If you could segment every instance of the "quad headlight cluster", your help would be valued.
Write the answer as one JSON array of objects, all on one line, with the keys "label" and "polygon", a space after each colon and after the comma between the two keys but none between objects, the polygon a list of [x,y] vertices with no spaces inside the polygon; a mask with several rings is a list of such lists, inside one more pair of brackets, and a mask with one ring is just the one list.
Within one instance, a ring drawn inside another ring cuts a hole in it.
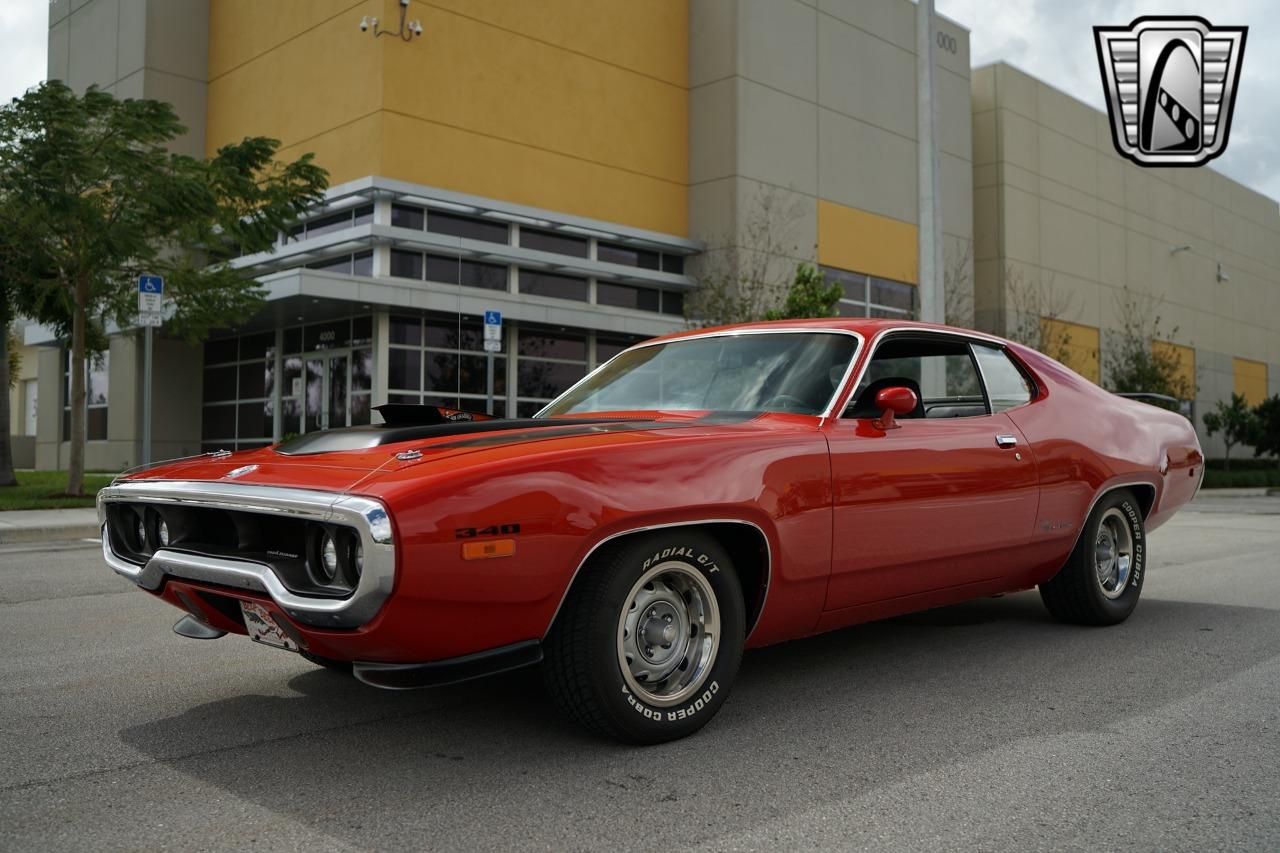
[{"label": "quad headlight cluster", "polygon": [[360,536],[352,529],[324,524],[315,524],[310,526],[307,558],[306,562],[309,573],[316,584],[325,587],[341,587],[353,589],[357,586],[363,569],[364,555]]},{"label": "quad headlight cluster", "polygon": [[155,509],[138,507],[133,510],[130,548],[137,554],[149,556],[157,550],[169,546],[171,537],[168,523]]}]

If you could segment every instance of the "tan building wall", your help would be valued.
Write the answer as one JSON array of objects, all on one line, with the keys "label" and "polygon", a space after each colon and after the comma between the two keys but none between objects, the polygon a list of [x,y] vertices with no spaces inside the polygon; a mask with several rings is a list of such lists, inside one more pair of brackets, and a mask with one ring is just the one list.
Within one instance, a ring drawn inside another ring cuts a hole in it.
[{"label": "tan building wall", "polygon": [[[1118,334],[1125,311],[1134,308],[1162,320],[1159,338],[1190,349],[1200,415],[1237,388],[1249,388],[1252,394],[1274,393],[1280,355],[1280,211],[1276,202],[1229,179],[1213,169],[1145,169],[1123,160],[1114,150],[1107,116],[1005,63],[974,69],[972,77],[976,316],[980,327],[1003,333],[1015,325],[1016,289],[1037,293],[1040,307],[1053,306],[1057,319],[1098,331],[1102,381],[1106,380],[1108,336]],[[1073,365],[1088,376],[1090,366],[1083,351]],[[1238,359],[1259,365],[1240,369]]]},{"label": "tan building wall", "polygon": [[[710,263],[718,253],[746,254],[762,194],[772,197],[789,251],[777,262],[783,276],[799,261],[812,261],[910,283],[916,282],[917,170],[915,78],[915,3],[907,0],[708,0],[690,6],[690,218],[692,235],[708,243]],[[937,28],[956,44],[956,52],[936,51],[944,233],[949,257],[964,259],[972,234],[968,32],[941,18]]]}]

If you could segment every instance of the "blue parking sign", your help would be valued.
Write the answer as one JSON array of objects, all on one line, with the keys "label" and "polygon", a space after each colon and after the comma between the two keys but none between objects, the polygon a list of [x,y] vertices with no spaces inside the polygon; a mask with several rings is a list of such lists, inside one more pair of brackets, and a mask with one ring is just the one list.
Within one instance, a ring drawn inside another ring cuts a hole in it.
[{"label": "blue parking sign", "polygon": [[164,288],[164,280],[161,276],[153,275],[140,275],[138,281],[138,289],[139,293],[144,293],[163,294]]},{"label": "blue parking sign", "polygon": [[501,312],[497,311],[486,310],[484,313],[484,325],[491,325],[500,326],[502,322]]}]

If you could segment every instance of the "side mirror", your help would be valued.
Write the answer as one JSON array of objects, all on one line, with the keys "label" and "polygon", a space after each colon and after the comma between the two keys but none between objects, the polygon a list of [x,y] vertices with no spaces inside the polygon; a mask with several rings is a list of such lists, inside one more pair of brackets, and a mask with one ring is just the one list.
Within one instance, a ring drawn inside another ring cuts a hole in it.
[{"label": "side mirror", "polygon": [[882,389],[876,395],[876,405],[881,411],[881,417],[873,421],[873,426],[883,430],[895,429],[901,427],[896,421],[896,415],[908,415],[917,408],[919,401],[917,394],[911,389],[901,386],[895,386]]}]

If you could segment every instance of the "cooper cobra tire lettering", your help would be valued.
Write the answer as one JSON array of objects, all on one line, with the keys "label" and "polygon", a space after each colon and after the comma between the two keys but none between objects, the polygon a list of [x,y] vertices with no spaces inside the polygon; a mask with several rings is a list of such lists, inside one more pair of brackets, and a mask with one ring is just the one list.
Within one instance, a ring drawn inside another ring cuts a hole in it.
[{"label": "cooper cobra tire lettering", "polygon": [[[1082,528],[1082,534],[1071,554],[1055,577],[1040,584],[1041,598],[1052,615],[1060,621],[1078,624],[1099,626],[1116,624],[1125,620],[1137,605],[1145,578],[1145,524],[1136,499],[1128,489],[1122,488],[1105,493],[1098,499]],[[1114,577],[1122,553],[1129,553],[1128,576],[1122,588],[1106,587],[1108,574]],[[1121,536],[1103,530],[1103,522],[1109,523]]]},{"label": "cooper cobra tire lettering", "polygon": [[[544,644],[544,679],[551,698],[580,723],[602,735],[638,743],[661,743],[693,734],[715,715],[726,699],[741,660],[746,618],[743,590],[729,556],[715,538],[698,528],[674,528],[636,534],[604,549],[583,568]],[[703,630],[711,645],[661,645],[683,635],[680,631],[666,635],[653,626],[653,621],[668,616],[668,624],[684,622],[692,637]],[[651,646],[628,645],[628,637],[652,636]],[[665,648],[682,657],[669,659],[660,652]],[[651,681],[650,672],[662,673]]]}]

